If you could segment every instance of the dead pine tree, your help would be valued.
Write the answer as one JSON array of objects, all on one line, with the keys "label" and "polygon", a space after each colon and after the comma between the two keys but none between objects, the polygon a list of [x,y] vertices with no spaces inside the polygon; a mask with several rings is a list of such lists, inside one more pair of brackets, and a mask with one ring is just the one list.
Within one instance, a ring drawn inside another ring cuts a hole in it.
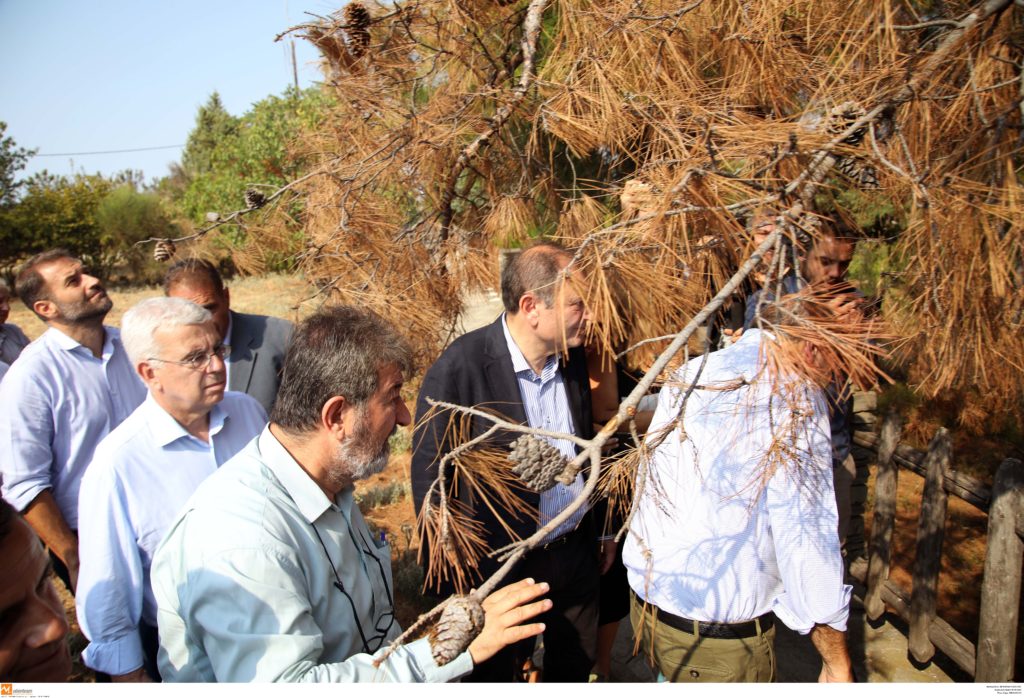
[{"label": "dead pine tree", "polygon": [[[304,150],[320,154],[314,170],[287,190],[301,201],[304,250],[296,261],[328,298],[370,307],[391,319],[416,341],[421,360],[431,362],[449,339],[467,291],[493,287],[496,251],[543,234],[578,249],[572,268],[599,323],[594,338],[608,353],[629,346],[623,358],[646,373],[611,423],[583,448],[574,465],[592,464],[584,498],[597,496],[600,479],[600,448],[653,384],[680,363],[692,334],[723,306],[749,289],[747,278],[770,249],[776,262],[815,238],[811,214],[886,236],[894,262],[881,307],[882,319],[896,336],[912,384],[926,396],[966,390],[984,393],[990,414],[1018,414],[1024,401],[1024,242],[1020,180],[1024,82],[1024,9],[1012,0],[956,0],[939,4],[897,0],[862,3],[834,0],[557,1],[409,0],[386,6],[362,2],[288,30],[312,41],[324,54],[324,88],[337,94],[337,105],[321,127],[303,139]],[[438,504],[426,529],[439,535],[437,571],[480,555],[466,512]],[[448,463],[461,478],[474,457],[495,464],[494,482],[476,484],[498,497],[509,480],[507,460],[469,445]],[[780,225],[756,250],[742,222],[755,212],[769,212]],[[854,373],[864,360],[864,347],[838,343],[833,359]],[[505,568],[480,587],[488,590],[538,538],[534,536],[508,551]],[[829,344],[827,323],[810,323],[805,331]],[[454,429],[472,408],[437,407],[451,411]],[[518,429],[489,414],[497,428]]]}]

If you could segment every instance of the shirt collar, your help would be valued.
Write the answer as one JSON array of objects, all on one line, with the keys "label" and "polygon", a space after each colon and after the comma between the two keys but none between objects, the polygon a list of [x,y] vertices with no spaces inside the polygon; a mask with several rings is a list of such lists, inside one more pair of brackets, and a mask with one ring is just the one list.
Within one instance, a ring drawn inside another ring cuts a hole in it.
[{"label": "shirt collar", "polygon": [[[195,438],[171,415],[155,401],[151,393],[148,393],[143,405],[145,412],[145,421],[148,425],[154,441],[159,447],[163,448],[180,439],[186,437]],[[222,430],[228,416],[221,403],[217,403],[211,410],[209,416],[209,436],[211,440]]]},{"label": "shirt collar", "polygon": [[[86,351],[90,351],[74,339],[55,327],[50,327],[45,334],[56,346],[65,351],[70,352],[79,347],[83,347]],[[120,332],[115,328],[104,326],[104,342],[101,355],[101,359],[105,362],[111,358],[115,349],[115,343],[120,344]]]},{"label": "shirt collar", "polygon": [[[529,372],[529,377],[534,379],[538,377],[520,349],[514,340],[507,325],[505,312],[501,316],[503,332],[511,358],[514,371],[517,375],[523,372]],[[552,355],[547,357],[546,362],[539,377],[542,382],[546,382],[552,378],[557,368],[557,355]]]},{"label": "shirt collar", "polygon": [[[329,509],[341,509],[329,499],[320,487],[296,461],[273,434],[267,425],[259,436],[258,445],[263,461],[276,477],[305,519],[312,524]],[[339,503],[351,502],[351,487],[338,495]]]}]

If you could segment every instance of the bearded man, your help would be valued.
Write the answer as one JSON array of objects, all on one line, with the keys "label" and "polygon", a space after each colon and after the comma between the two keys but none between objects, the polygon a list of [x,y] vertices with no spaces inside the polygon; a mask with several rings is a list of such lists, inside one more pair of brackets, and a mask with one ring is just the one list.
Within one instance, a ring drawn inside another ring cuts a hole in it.
[{"label": "bearded man", "polygon": [[390,551],[384,539],[372,534],[354,501],[353,483],[383,470],[389,458],[389,436],[412,420],[400,392],[411,369],[411,352],[405,340],[379,316],[347,306],[321,311],[300,324],[285,359],[281,384],[268,427],[250,444],[198,487],[156,553],[151,578],[158,607],[160,673],[164,681],[445,681],[459,678],[508,644],[536,635],[544,626],[519,623],[550,608],[549,601],[530,602],[546,590],[545,584],[522,583],[497,591],[484,601],[485,626],[467,650],[442,667],[435,662],[426,638],[404,645],[384,659],[380,655],[402,631],[395,620]]},{"label": "bearded man", "polygon": [[24,264],[16,278],[16,291],[23,302],[50,328],[24,350],[0,384],[0,459],[3,497],[18,510],[50,550],[56,572],[73,593],[76,586],[79,566],[77,531],[79,486],[82,478],[97,444],[141,404],[147,392],[132,367],[116,329],[102,324],[113,304],[100,281],[85,270],[81,261],[65,250],[55,249],[32,257]]}]

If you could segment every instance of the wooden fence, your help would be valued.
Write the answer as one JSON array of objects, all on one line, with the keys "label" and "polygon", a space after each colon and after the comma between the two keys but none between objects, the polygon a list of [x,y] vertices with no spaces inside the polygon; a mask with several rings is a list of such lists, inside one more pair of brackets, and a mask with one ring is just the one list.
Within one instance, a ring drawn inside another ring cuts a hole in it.
[{"label": "wooden fence", "polygon": [[[925,454],[899,443],[902,426],[898,416],[892,412],[884,418],[879,434],[855,431],[853,443],[878,452],[874,510],[866,568],[851,569],[851,573],[868,587],[864,602],[869,619],[876,620],[885,613],[887,605],[909,624],[908,648],[912,656],[920,662],[930,661],[937,647],[980,683],[1012,682],[1021,589],[1021,572],[1024,559],[1024,465],[1017,459],[1006,459],[999,467],[991,490],[978,480],[953,471],[950,433],[939,428]],[[977,647],[936,614],[938,576],[944,535],[948,496],[956,496],[988,514],[987,549],[983,577]],[[909,595],[889,579],[899,469],[903,468],[924,477],[924,481],[912,575],[912,590]]]}]

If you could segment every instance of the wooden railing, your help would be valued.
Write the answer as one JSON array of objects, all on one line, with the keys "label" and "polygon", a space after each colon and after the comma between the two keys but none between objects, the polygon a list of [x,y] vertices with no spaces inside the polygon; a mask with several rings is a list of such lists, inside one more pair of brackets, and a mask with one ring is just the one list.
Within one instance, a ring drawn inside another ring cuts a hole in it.
[{"label": "wooden railing", "polygon": [[[909,624],[908,649],[918,662],[929,662],[937,647],[979,683],[1011,682],[1013,676],[1021,587],[1021,570],[1024,559],[1024,465],[1017,459],[1006,459],[999,467],[991,490],[978,480],[953,471],[950,433],[940,428],[924,453],[899,443],[902,427],[898,416],[890,412],[883,421],[879,436],[869,432],[854,432],[854,444],[877,451],[877,471],[868,565],[850,572],[868,587],[864,602],[868,617],[876,621],[889,607]],[[977,647],[936,614],[938,576],[944,535],[948,495],[956,496],[988,514],[988,528]],[[891,562],[899,469],[903,468],[925,477],[912,573],[912,590],[910,594],[888,579]]]}]

